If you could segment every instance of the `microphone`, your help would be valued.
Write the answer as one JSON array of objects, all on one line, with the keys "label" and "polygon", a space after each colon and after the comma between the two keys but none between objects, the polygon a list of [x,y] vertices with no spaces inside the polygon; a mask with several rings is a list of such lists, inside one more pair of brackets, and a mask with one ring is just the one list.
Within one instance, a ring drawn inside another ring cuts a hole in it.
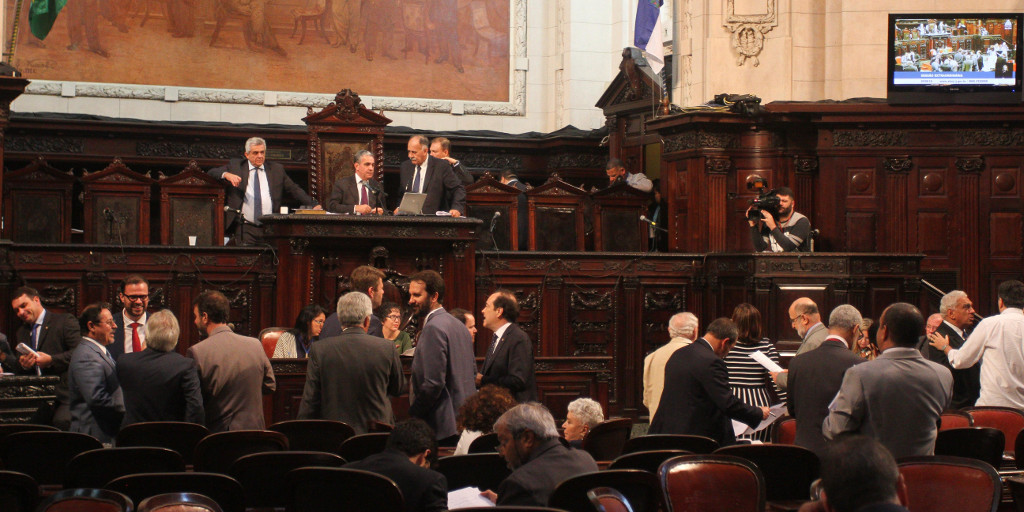
[{"label": "microphone", "polygon": [[668,230],[659,226],[653,221],[652,221],[645,216],[646,215],[641,215],[640,220],[648,224],[654,229],[663,231],[667,233],[669,231]]},{"label": "microphone", "polygon": [[226,212],[230,212],[235,213],[239,215],[243,215],[243,213],[240,209],[236,209],[229,206],[224,206],[223,209]]},{"label": "microphone", "polygon": [[366,187],[375,192],[378,193],[382,192],[382,189],[380,185],[376,180],[372,179],[368,179],[363,181]]},{"label": "microphone", "polygon": [[489,232],[493,233],[494,229],[496,225],[496,222],[501,215],[501,211],[495,211],[490,222]]}]

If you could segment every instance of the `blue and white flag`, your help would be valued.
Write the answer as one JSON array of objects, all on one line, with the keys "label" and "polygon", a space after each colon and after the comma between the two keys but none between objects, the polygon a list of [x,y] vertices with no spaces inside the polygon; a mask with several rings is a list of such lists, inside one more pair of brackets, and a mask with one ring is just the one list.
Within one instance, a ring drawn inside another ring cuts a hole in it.
[{"label": "blue and white flag", "polygon": [[664,50],[662,36],[662,27],[660,17],[660,10],[663,0],[639,0],[637,10],[634,32],[634,45],[645,52],[649,65],[655,73],[660,73],[664,65]]}]

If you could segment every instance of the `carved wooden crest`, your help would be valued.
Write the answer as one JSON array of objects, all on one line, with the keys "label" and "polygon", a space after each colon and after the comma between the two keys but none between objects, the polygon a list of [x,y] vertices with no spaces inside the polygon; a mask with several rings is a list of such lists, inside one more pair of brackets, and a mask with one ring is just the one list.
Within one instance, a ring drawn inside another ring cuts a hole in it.
[{"label": "carved wooden crest", "polygon": [[24,168],[11,172],[5,174],[4,179],[7,183],[25,181],[38,182],[42,181],[59,182],[73,182],[75,179],[71,171],[63,172],[56,168],[51,166],[42,157],[38,157]]},{"label": "carved wooden crest", "polygon": [[557,173],[553,173],[549,179],[542,185],[527,191],[527,195],[540,196],[582,196],[587,195],[585,191],[562,180]]},{"label": "carved wooden crest", "polygon": [[161,188],[172,186],[199,187],[207,186],[219,189],[223,188],[222,183],[210,176],[198,166],[194,159],[181,172],[175,175],[161,178],[158,182]]},{"label": "carved wooden crest", "polygon": [[362,103],[358,94],[349,89],[344,89],[335,95],[335,100],[318,112],[314,112],[313,107],[307,107],[307,115],[303,120],[307,125],[324,124],[353,125],[386,125],[392,123],[391,119],[367,109]]},{"label": "carved wooden crest", "polygon": [[100,171],[86,174],[82,179],[83,183],[136,183],[149,185],[155,183],[155,180],[131,170],[123,163],[119,157],[115,157],[112,163],[104,169]]},{"label": "carved wooden crest", "polygon": [[503,184],[488,173],[487,173],[474,183],[466,187],[466,194],[497,194],[506,195],[510,194],[517,195],[521,192],[516,188],[512,186]]}]

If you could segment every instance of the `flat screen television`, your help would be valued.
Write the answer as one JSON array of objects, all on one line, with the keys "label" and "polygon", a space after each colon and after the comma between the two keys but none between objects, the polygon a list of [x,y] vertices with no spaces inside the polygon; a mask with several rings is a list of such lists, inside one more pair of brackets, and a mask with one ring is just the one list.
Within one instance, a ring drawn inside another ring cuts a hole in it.
[{"label": "flat screen television", "polygon": [[1024,101],[1022,90],[1022,29],[1024,25],[1024,13],[913,13],[909,14],[888,14],[888,102],[895,104],[1018,104]]}]

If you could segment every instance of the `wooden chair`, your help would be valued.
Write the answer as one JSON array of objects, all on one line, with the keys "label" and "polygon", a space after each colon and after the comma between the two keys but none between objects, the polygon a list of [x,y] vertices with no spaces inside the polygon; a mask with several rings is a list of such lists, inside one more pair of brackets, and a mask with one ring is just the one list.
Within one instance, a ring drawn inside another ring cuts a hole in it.
[{"label": "wooden chair", "polygon": [[663,462],[671,458],[683,455],[689,455],[694,453],[683,450],[652,450],[630,453],[626,453],[613,460],[607,469],[635,469],[647,471],[653,474],[657,474],[659,468]]},{"label": "wooden chair", "polygon": [[181,422],[143,422],[125,426],[120,430],[115,439],[115,445],[119,447],[142,446],[148,446],[168,448],[175,451],[181,455],[187,465],[192,465],[196,446],[204,438],[211,433],[205,426],[193,423]]},{"label": "wooden chair", "polygon": [[597,461],[611,461],[623,453],[624,446],[630,437],[632,429],[632,420],[628,418],[607,419],[591,428],[582,441],[582,448],[589,453]]},{"label": "wooden chair", "polygon": [[288,330],[286,327],[271,327],[261,330],[258,337],[269,360],[272,359],[278,341],[282,333]]},{"label": "wooden chair", "polygon": [[133,502],[128,496],[114,491],[103,489],[82,488],[61,490],[47,498],[37,507],[37,512],[133,512]]},{"label": "wooden chair", "polygon": [[1024,512],[1024,476],[1014,476],[1010,477],[1006,477],[1004,481],[1009,490],[1013,500],[1016,512]]},{"label": "wooden chair", "polygon": [[496,433],[492,432],[491,433],[483,434],[472,441],[468,449],[468,454],[487,453],[492,453],[496,452],[499,444],[498,438]]},{"label": "wooden chair", "polygon": [[13,423],[9,424],[0,424],[0,440],[11,434],[19,432],[40,431],[49,431],[54,432],[59,430],[58,428],[48,425],[43,425],[24,423]]},{"label": "wooden chair", "polygon": [[339,510],[339,505],[343,503],[345,512],[403,512],[405,508],[401,492],[395,483],[386,477],[371,472],[352,469],[336,468],[312,468],[308,467],[292,470],[285,479],[285,485],[288,490],[289,500],[286,510],[290,512],[333,512]]},{"label": "wooden chair", "polygon": [[289,449],[287,437],[279,432],[263,430],[239,430],[211,434],[200,441],[196,448],[194,460],[195,471],[227,474],[232,464],[242,456],[254,453],[284,451]]},{"label": "wooden chair", "polygon": [[659,468],[659,477],[669,512],[688,512],[692,511],[711,512],[761,512],[765,511],[766,495],[764,479],[756,465],[745,459],[727,455],[716,454],[712,455],[687,455],[669,459]]},{"label": "wooden chair", "polygon": [[522,506],[497,506],[493,507],[471,507],[456,509],[460,512],[569,512],[561,509],[546,507]]},{"label": "wooden chair", "polygon": [[105,488],[123,493],[128,496],[135,502],[141,502],[150,497],[171,493],[197,493],[211,498],[226,512],[245,512],[245,496],[243,488],[237,480],[223,474],[196,472],[180,472],[176,473],[145,473],[123,476],[108,483]]},{"label": "wooden chair", "polygon": [[390,432],[394,429],[393,425],[378,421],[375,420],[370,422],[368,429],[368,433],[386,433]]},{"label": "wooden chair", "polygon": [[629,439],[623,449],[623,453],[631,453],[640,451],[663,450],[669,449],[684,450],[697,454],[709,454],[719,447],[717,441],[703,436],[663,434],[655,434],[636,437]]},{"label": "wooden chair", "polygon": [[939,431],[956,428],[964,428],[974,426],[972,416],[966,412],[959,410],[947,410],[941,413],[941,417]]},{"label": "wooden chair", "polygon": [[435,470],[445,475],[449,489],[456,489],[471,486],[483,489],[496,490],[498,486],[511,472],[505,460],[501,454],[494,452],[488,453],[449,456],[438,459]]},{"label": "wooden chair", "polygon": [[587,492],[587,497],[590,499],[591,503],[598,512],[633,512],[633,508],[626,497],[615,489],[608,487],[598,487]]},{"label": "wooden chair", "polygon": [[272,425],[267,429],[284,434],[288,439],[290,451],[320,451],[332,453],[340,453],[340,447],[344,441],[355,435],[354,429],[344,422],[332,420],[310,419],[306,420],[291,420],[279,422]]},{"label": "wooden chair", "polygon": [[959,512],[996,512],[1000,504],[1002,488],[998,473],[990,464],[969,458],[942,456],[902,457],[898,462],[900,473],[903,477],[907,491],[907,508],[911,510],[955,510]]},{"label": "wooden chair", "polygon": [[368,433],[354,436],[344,441],[341,446],[339,453],[347,462],[354,462],[385,450],[389,433]]},{"label": "wooden chair", "polygon": [[223,509],[212,499],[206,496],[195,493],[179,492],[181,493],[171,493],[154,496],[147,498],[139,504],[136,512],[223,512]]},{"label": "wooden chair", "polygon": [[983,461],[991,465],[998,470],[1003,460],[1004,437],[1002,431],[989,427],[965,427],[942,430],[938,433],[935,445],[935,455],[944,456],[952,456],[970,458]]},{"label": "wooden chair", "polygon": [[91,450],[102,448],[102,444],[94,437],[81,433],[56,431],[29,431],[11,434],[0,440],[0,460],[4,461],[5,469],[24,473],[34,478],[39,485],[60,485],[64,482],[65,469],[69,461],[79,454]]},{"label": "wooden chair", "polygon": [[662,496],[657,476],[646,471],[636,470],[606,470],[579,475],[568,479],[559,484],[549,498],[548,503],[550,507],[572,510],[587,510],[593,508],[588,493],[593,489],[603,487],[612,487],[624,495],[637,510],[656,510],[662,507]]},{"label": "wooden chair", "polygon": [[254,508],[286,507],[288,500],[287,490],[282,484],[290,471],[302,467],[341,467],[346,461],[336,454],[317,451],[280,451],[249,454],[241,457],[233,463],[228,473],[240,483],[245,491],[246,506]]},{"label": "wooden chair", "polygon": [[765,481],[765,496],[768,501],[809,500],[811,483],[820,477],[820,463],[818,457],[808,449],[794,445],[759,444],[757,445],[736,445],[719,448],[714,454],[730,455],[751,461],[758,467]]},{"label": "wooden chair", "polygon": [[13,471],[0,471],[0,510],[7,512],[34,512],[39,499],[39,486],[33,478],[26,474]]},{"label": "wooden chair", "polygon": [[773,432],[773,438],[772,442],[775,444],[785,444],[790,445],[795,444],[796,428],[796,419],[792,417],[786,416],[776,421],[776,427]]},{"label": "wooden chair", "polygon": [[1015,448],[1014,444],[1018,434],[1024,429],[1024,412],[1016,409],[1005,407],[970,407],[962,410],[971,416],[974,427],[992,427],[1000,430],[1004,433],[1005,445],[1004,450],[1012,454]]},{"label": "wooden chair", "polygon": [[181,455],[171,449],[155,447],[118,447],[86,451],[76,456],[69,462],[65,471],[64,488],[101,488],[108,482],[118,477],[130,474],[141,473],[180,472],[185,471],[185,464]]}]

